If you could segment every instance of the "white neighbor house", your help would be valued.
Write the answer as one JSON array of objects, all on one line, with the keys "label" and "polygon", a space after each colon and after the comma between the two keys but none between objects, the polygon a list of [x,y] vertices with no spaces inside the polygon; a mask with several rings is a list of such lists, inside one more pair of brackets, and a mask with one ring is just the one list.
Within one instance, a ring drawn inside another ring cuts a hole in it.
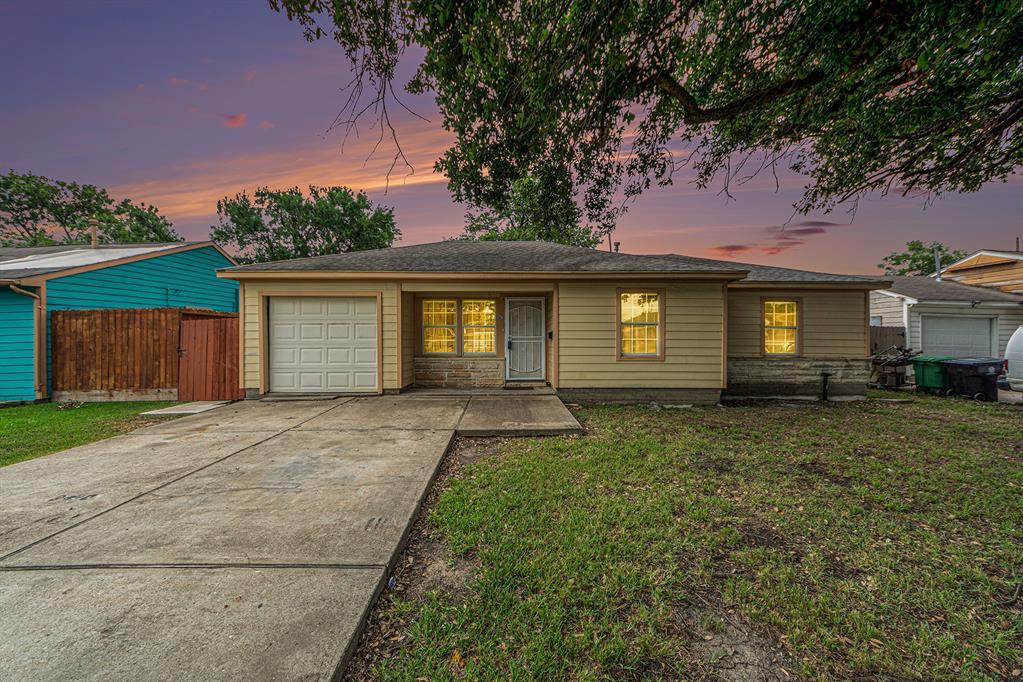
[{"label": "white neighbor house", "polygon": [[907,346],[929,355],[943,355],[957,357],[1004,357],[1006,345],[1011,335],[1023,322],[1023,296],[1004,292],[994,288],[964,285],[956,282],[921,277],[894,277],[892,288],[870,292],[870,322],[872,326],[905,327],[907,335]]}]

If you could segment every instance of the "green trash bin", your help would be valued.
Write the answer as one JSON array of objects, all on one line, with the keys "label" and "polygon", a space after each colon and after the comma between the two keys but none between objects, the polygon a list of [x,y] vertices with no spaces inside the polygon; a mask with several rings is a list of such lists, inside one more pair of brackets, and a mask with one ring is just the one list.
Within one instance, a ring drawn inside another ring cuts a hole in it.
[{"label": "green trash bin", "polygon": [[942,361],[954,359],[949,356],[935,356],[919,355],[912,358],[916,388],[919,391],[945,394],[949,387],[949,382]]}]

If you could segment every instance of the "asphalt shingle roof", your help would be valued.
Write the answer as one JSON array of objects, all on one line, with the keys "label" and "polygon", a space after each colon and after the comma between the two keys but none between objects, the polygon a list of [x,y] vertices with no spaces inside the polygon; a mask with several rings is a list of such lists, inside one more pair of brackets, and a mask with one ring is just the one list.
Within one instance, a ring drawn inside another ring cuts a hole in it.
[{"label": "asphalt shingle roof", "polygon": [[453,240],[449,241],[254,264],[228,268],[226,272],[276,272],[329,271],[352,272],[502,272],[658,273],[750,273],[744,281],[811,282],[883,282],[887,280],[860,276],[829,274],[745,264],[671,254],[655,255],[636,255],[535,241],[499,241],[481,242]]},{"label": "asphalt shingle roof", "polygon": [[905,276],[901,277],[892,277],[893,284],[889,291],[921,301],[956,301],[1003,302],[1023,304],[1023,296],[1000,291],[996,288],[973,286],[947,280],[939,281],[935,278],[924,276]]}]

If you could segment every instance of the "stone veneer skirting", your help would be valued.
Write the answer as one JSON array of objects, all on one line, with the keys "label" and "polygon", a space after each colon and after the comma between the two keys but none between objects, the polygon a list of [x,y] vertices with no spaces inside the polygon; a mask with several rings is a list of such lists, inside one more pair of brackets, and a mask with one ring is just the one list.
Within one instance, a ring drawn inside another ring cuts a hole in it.
[{"label": "stone veneer skirting", "polygon": [[728,386],[725,392],[725,397],[775,397],[798,396],[820,397],[822,385],[822,372],[828,372],[828,397],[844,397],[865,395],[870,372],[870,361],[866,359],[761,358],[729,357],[727,366]]},{"label": "stone veneer skirting", "polygon": [[418,387],[471,388],[500,387],[505,384],[505,367],[503,358],[457,357],[415,357],[414,362],[414,385]]}]

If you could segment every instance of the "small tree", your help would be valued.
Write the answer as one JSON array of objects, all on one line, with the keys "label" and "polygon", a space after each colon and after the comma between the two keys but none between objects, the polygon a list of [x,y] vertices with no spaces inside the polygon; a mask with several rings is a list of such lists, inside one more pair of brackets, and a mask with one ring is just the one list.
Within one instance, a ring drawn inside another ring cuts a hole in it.
[{"label": "small tree", "polygon": [[89,243],[92,226],[96,224],[99,241],[105,243],[173,242],[183,239],[173,229],[170,222],[160,214],[155,207],[134,203],[126,199],[116,204],[106,190],[92,185],[52,180],[41,175],[16,173],[12,170],[0,177],[0,244],[8,246],[36,246],[63,243]]},{"label": "small tree", "polygon": [[366,195],[341,186],[325,187],[310,186],[307,198],[298,187],[285,190],[272,190],[266,187],[258,188],[252,197],[245,192],[220,200],[217,205],[219,225],[211,227],[211,238],[224,245],[233,245],[240,253],[238,260],[247,263],[289,259],[388,247],[401,234],[395,224],[392,208],[375,207]]},{"label": "small tree", "polygon": [[965,257],[966,253],[960,250],[952,250],[943,244],[936,242],[925,243],[919,240],[914,240],[906,243],[906,252],[894,252],[883,258],[879,266],[884,269],[885,274],[895,276],[918,275],[928,276],[936,273],[934,251],[938,251],[941,264],[943,268]]},{"label": "small tree", "polygon": [[538,240],[578,246],[592,247],[598,244],[606,230],[595,230],[581,223],[581,211],[574,200],[570,181],[564,175],[552,174],[530,175],[514,182],[508,198],[496,209],[482,207],[467,213],[463,239],[487,241],[505,240],[510,241]]}]

